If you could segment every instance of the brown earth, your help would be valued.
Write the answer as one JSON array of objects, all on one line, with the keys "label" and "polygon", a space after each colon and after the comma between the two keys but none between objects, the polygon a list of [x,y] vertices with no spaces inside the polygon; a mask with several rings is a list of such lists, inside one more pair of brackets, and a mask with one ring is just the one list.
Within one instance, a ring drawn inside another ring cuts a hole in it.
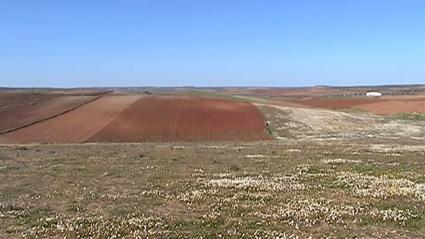
[{"label": "brown earth", "polygon": [[9,112],[17,110],[25,107],[29,107],[40,103],[54,98],[58,96],[57,95],[51,94],[39,94],[20,92],[0,92],[0,112]]},{"label": "brown earth", "polygon": [[312,88],[306,87],[308,88],[255,88],[233,89],[229,89],[225,91],[234,94],[239,94],[257,96],[281,97],[293,97],[297,98],[310,97],[317,97],[326,95],[331,94],[339,93],[340,91],[336,89],[324,88]]},{"label": "brown earth", "polygon": [[360,105],[356,106],[356,108],[372,112],[378,114],[388,115],[393,114],[407,112],[418,112],[425,113],[425,99],[410,99],[406,100],[381,100],[373,103]]},{"label": "brown earth", "polygon": [[0,143],[6,143],[76,143],[85,141],[104,127],[116,117],[125,109],[139,98],[140,96],[131,95],[123,96],[111,96],[105,96],[95,101],[78,108],[65,114],[59,116],[16,131],[5,134],[0,136]]},{"label": "brown earth", "polygon": [[378,114],[386,115],[399,113],[406,112],[418,112],[425,113],[425,98],[422,96],[387,96],[389,97],[375,98],[356,98],[338,99],[314,99],[300,100],[290,101],[290,102],[303,105],[309,107],[315,108],[338,109],[345,109],[354,108],[363,110]]},{"label": "brown earth", "polygon": [[341,99],[337,99],[333,98],[335,99],[309,99],[305,100],[293,101],[295,103],[301,104],[307,106],[317,108],[337,109],[346,108],[350,108],[354,106],[360,105],[377,102],[378,100],[379,99],[367,98],[357,98]]},{"label": "brown earth", "polygon": [[88,140],[90,142],[121,142],[174,141],[199,141],[238,140],[261,140],[270,139],[266,132],[265,119],[259,110],[253,105],[249,103],[217,99],[213,99],[189,97],[144,97],[128,108],[106,127]]},{"label": "brown earth", "polygon": [[60,114],[85,103],[95,99],[95,96],[67,96],[49,95],[14,94],[7,99],[3,99],[2,103],[8,101],[7,106],[1,108],[7,108],[7,110],[0,111],[0,132],[4,132],[8,130],[17,128]]}]

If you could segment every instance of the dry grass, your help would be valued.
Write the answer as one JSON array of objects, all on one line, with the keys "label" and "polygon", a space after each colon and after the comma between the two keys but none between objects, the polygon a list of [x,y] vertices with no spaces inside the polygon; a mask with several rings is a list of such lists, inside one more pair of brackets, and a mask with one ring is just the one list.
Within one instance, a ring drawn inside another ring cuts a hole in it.
[{"label": "dry grass", "polygon": [[183,238],[187,237],[204,238],[216,237],[233,238],[270,238],[371,237],[424,237],[425,205],[424,200],[425,166],[423,161],[424,151],[419,147],[414,150],[398,148],[396,152],[376,150],[383,147],[354,146],[341,143],[323,144],[310,143],[282,144],[278,142],[237,144],[233,143],[211,144],[136,144],[11,146],[0,148],[0,238],[7,238],[75,238]]}]

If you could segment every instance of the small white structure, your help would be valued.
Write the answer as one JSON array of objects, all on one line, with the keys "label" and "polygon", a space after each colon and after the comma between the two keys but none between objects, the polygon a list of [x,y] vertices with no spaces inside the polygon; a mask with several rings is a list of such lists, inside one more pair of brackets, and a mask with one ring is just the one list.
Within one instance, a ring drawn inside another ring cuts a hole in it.
[{"label": "small white structure", "polygon": [[381,97],[382,95],[382,93],[380,92],[367,92],[366,95],[368,97]]}]

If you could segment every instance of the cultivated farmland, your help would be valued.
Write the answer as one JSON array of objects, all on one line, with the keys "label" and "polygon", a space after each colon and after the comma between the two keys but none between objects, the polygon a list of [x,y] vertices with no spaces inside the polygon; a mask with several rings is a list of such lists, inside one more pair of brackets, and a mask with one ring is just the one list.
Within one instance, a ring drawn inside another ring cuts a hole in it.
[{"label": "cultivated farmland", "polygon": [[254,105],[244,102],[239,102],[217,99],[213,99],[186,97],[157,97],[144,97],[128,108],[106,127],[88,140],[91,142],[135,142],[164,141],[168,142],[177,141],[201,141],[238,140],[245,141],[270,139],[266,133],[266,129],[265,120],[261,113]]},{"label": "cultivated farmland", "polygon": [[25,109],[25,107],[26,107],[44,102],[57,96],[58,95],[52,94],[37,94],[29,92],[1,92],[0,90],[0,112],[9,112],[21,109]]},{"label": "cultivated farmland", "polygon": [[141,97],[140,96],[124,95],[118,95],[116,96],[104,96],[88,104],[86,104],[72,111],[54,118],[6,134],[0,135],[0,142],[5,143],[29,143],[33,142],[44,143],[80,143],[84,142],[96,133],[101,130],[129,106]]},{"label": "cultivated farmland", "polygon": [[318,98],[320,99],[310,99],[294,101],[294,103],[298,103],[308,107],[319,108],[338,109],[342,109],[355,107],[359,105],[369,104],[371,103],[378,102],[378,100],[376,99],[359,98],[349,99],[322,99]]},{"label": "cultivated farmland", "polygon": [[425,113],[425,97],[421,98],[413,99],[393,99],[381,100],[373,103],[358,105],[357,108],[379,114],[388,115],[405,112],[416,112]]},{"label": "cultivated farmland", "polygon": [[[267,134],[265,120],[261,112],[253,105],[249,103],[218,99],[211,99],[195,97],[160,96],[118,95],[103,96],[57,117],[0,135],[0,143],[72,143],[95,142],[148,142],[153,141],[157,142],[184,141],[230,141],[239,140],[246,141],[271,139]],[[16,114],[10,114],[9,119]],[[45,112],[40,110],[36,112]]]},{"label": "cultivated farmland", "polygon": [[8,109],[0,112],[0,132],[11,130],[58,115],[80,106],[96,98],[96,96],[59,96],[45,95],[38,101],[38,97],[29,103],[22,101],[18,98],[13,101],[13,107],[2,107]]}]

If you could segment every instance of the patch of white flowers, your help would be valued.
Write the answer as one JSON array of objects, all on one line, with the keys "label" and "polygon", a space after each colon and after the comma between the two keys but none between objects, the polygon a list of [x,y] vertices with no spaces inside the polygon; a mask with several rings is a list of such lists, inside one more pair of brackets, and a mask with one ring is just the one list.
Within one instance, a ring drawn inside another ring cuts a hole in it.
[{"label": "patch of white flowers", "polygon": [[300,182],[299,181],[297,176],[264,176],[260,175],[256,176],[245,176],[223,175],[219,175],[211,179],[199,179],[199,182],[205,186],[209,187],[218,188],[228,188],[241,189],[255,191],[273,191],[296,190],[302,190],[306,188],[306,185]]},{"label": "patch of white flowers", "polygon": [[352,194],[359,197],[370,197],[384,199],[394,196],[411,196],[421,200],[425,200],[425,184],[416,183],[407,179],[394,179],[383,176],[378,177],[374,176],[348,172],[342,172],[337,175],[337,179],[335,183],[343,186],[349,188]]},{"label": "patch of white flowers", "polygon": [[278,209],[262,215],[263,217],[285,222],[285,223],[298,229],[301,226],[310,227],[321,222],[342,224],[346,224],[345,219],[350,219],[354,220],[355,216],[366,213],[367,206],[361,203],[351,204],[339,204],[335,201],[323,198],[317,199],[292,200],[285,204],[277,208]]},{"label": "patch of white flowers", "polygon": [[208,197],[216,194],[217,192],[217,190],[211,189],[194,189],[196,190],[189,191],[181,194],[177,196],[177,200],[178,199],[184,202],[192,202],[206,199]]},{"label": "patch of white flowers", "polygon": [[3,218],[14,218],[25,214],[27,209],[19,207],[15,205],[9,205],[2,203],[0,203],[0,219]]},{"label": "patch of white flowers", "polygon": [[409,220],[417,218],[419,216],[408,209],[401,209],[397,208],[381,209],[381,210],[374,208],[369,213],[370,216],[375,219],[381,221],[390,221],[398,223],[402,225],[405,225]]},{"label": "patch of white flowers", "polygon": [[267,238],[280,239],[296,239],[300,238],[300,237],[294,234],[283,232],[276,231],[272,230],[263,230],[257,229],[252,236],[252,238],[259,239]]},{"label": "patch of white flowers", "polygon": [[248,159],[253,159],[264,158],[268,158],[268,156],[260,154],[251,154],[249,155],[245,155],[244,157]]},{"label": "patch of white flowers", "polygon": [[225,149],[229,147],[225,145],[204,145],[202,146],[201,147],[201,148],[210,149]]},{"label": "patch of white flowers", "polygon": [[390,208],[386,209],[379,209],[370,205],[361,202],[353,203],[346,203],[324,198],[316,199],[312,198],[300,200],[292,200],[276,208],[273,208],[266,213],[251,213],[255,216],[259,216],[266,220],[274,220],[283,222],[288,225],[298,229],[302,227],[311,227],[315,225],[323,223],[330,224],[337,224],[346,225],[353,222],[361,221],[363,217],[369,217],[374,220],[383,222],[390,221],[395,222],[401,225],[406,225],[407,221],[420,217],[409,209]]},{"label": "patch of white flowers", "polygon": [[358,160],[354,160],[341,158],[338,158],[334,159],[322,159],[321,162],[327,164],[348,164],[346,163],[351,164],[358,164],[362,161]]},{"label": "patch of white flowers", "polygon": [[302,150],[298,149],[288,149],[284,151],[287,151],[285,152],[298,153],[302,152]]},{"label": "patch of white flowers", "polygon": [[24,233],[24,237],[43,237],[47,235],[51,236],[56,235],[75,235],[71,237],[82,238],[123,238],[130,235],[134,238],[144,238],[154,236],[167,235],[169,232],[167,224],[165,224],[163,219],[150,216],[131,214],[124,216],[109,218],[105,218],[101,216],[86,216],[82,217],[78,216],[68,217],[65,215],[58,215],[50,217],[45,217],[38,220],[37,225],[29,229]]}]

